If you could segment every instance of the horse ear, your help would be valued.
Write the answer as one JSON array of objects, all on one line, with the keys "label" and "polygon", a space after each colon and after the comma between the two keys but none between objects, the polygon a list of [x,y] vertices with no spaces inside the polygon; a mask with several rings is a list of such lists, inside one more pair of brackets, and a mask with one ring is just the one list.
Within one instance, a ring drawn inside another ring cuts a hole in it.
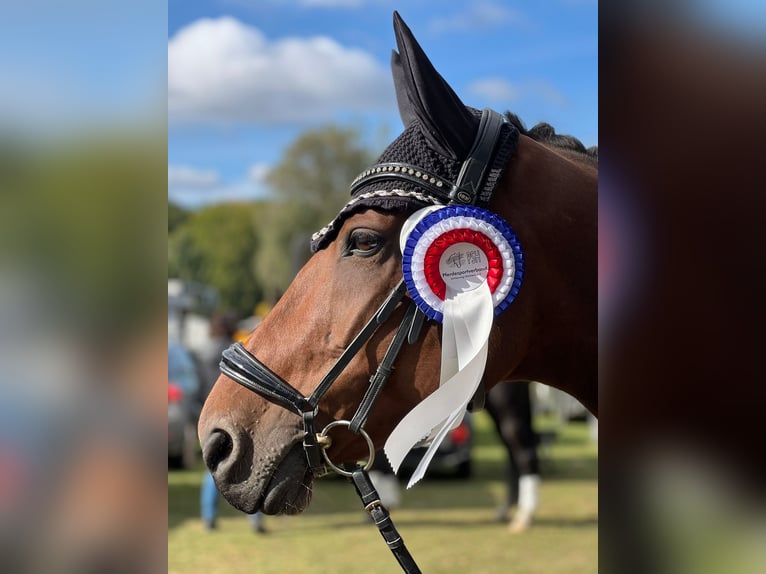
[{"label": "horse ear", "polygon": [[394,27],[399,53],[392,56],[392,69],[400,114],[406,127],[416,118],[420,121],[425,135],[434,149],[446,156],[455,159],[463,159],[469,152],[473,142],[479,120],[462,102],[434,67],[396,10],[394,16]]},{"label": "horse ear", "polygon": [[407,92],[406,87],[407,83],[399,54],[394,50],[392,50],[391,63],[392,75],[393,75],[397,101],[399,112],[405,128],[410,126],[418,117],[414,112],[415,108],[412,104]]}]

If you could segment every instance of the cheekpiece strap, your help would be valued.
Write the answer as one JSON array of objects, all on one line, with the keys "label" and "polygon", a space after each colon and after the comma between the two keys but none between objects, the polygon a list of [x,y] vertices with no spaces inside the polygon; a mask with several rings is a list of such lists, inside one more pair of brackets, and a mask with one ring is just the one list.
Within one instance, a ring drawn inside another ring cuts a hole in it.
[{"label": "cheekpiece strap", "polygon": [[476,205],[478,200],[481,205],[487,205],[491,197],[492,190],[484,191],[484,185],[490,170],[494,153],[500,138],[501,129],[505,122],[502,115],[489,109],[483,109],[476,137],[472,148],[467,158],[462,165],[458,178],[450,193],[450,199],[452,203]]}]

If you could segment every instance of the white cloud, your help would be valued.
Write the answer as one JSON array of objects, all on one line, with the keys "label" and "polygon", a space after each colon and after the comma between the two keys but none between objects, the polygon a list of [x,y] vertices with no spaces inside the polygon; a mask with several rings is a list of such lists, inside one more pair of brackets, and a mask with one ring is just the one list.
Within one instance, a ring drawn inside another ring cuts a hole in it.
[{"label": "white cloud", "polygon": [[394,109],[395,101],[390,73],[369,54],[361,50],[343,46],[329,37],[319,36],[307,38],[291,37],[271,41],[259,30],[230,17],[199,20],[178,31],[168,42],[168,111],[171,121],[224,124],[238,122],[272,124],[329,119],[334,113]]},{"label": "white cloud", "polygon": [[183,165],[168,165],[168,187],[175,187],[200,188],[207,188],[218,184],[220,180],[219,175],[215,170],[211,170],[201,169]]},{"label": "white cloud", "polygon": [[470,3],[465,11],[451,16],[436,17],[430,24],[432,32],[439,33],[475,31],[498,27],[510,24],[520,25],[526,23],[526,19],[523,14],[504,5],[486,1]]},{"label": "white cloud", "polygon": [[569,101],[564,94],[551,84],[545,81],[540,80],[536,81],[532,81],[524,84],[523,89],[532,97],[539,97],[553,106],[561,108],[567,107],[569,105]]},{"label": "white cloud", "polygon": [[363,6],[365,4],[365,0],[300,0],[300,4],[307,7],[336,8],[355,8]]},{"label": "white cloud", "polygon": [[271,193],[265,181],[266,176],[271,168],[270,164],[262,163],[255,163],[248,168],[245,174],[231,181],[224,181],[217,171],[182,165],[168,165],[168,199],[187,208],[194,209],[207,205],[230,202],[251,201],[269,198]]},{"label": "white cloud", "polygon": [[237,202],[246,202],[266,199],[271,197],[270,192],[263,186],[249,179],[227,182],[203,190],[183,187],[170,188],[168,192],[168,198],[174,202],[186,208],[193,209],[215,204]]},{"label": "white cloud", "polygon": [[539,99],[552,106],[559,108],[565,108],[569,103],[566,97],[552,85],[547,82],[539,80],[528,81],[520,84],[513,84],[501,78],[484,78],[472,82],[466,90],[473,95],[484,98],[488,101],[497,104],[508,104],[525,99]]},{"label": "white cloud", "polygon": [[220,0],[221,4],[253,8],[257,7],[265,2],[288,9],[292,6],[301,6],[311,8],[357,8],[377,2],[386,0],[287,0]]},{"label": "white cloud", "polygon": [[248,178],[249,180],[258,184],[264,184],[267,176],[271,168],[270,164],[262,163],[257,163],[250,166],[248,170]]},{"label": "white cloud", "polygon": [[519,89],[509,82],[500,78],[488,78],[475,81],[468,87],[468,91],[474,95],[483,97],[494,102],[500,102],[505,101],[509,102],[517,100],[519,96]]}]

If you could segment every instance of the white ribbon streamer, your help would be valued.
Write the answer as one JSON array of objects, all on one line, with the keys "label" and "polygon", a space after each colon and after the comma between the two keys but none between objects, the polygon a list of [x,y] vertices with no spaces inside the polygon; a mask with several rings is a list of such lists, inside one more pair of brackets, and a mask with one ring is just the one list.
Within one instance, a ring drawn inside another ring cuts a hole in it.
[{"label": "white ribbon streamer", "polygon": [[[460,424],[468,404],[481,381],[486,364],[488,349],[488,341],[494,317],[494,307],[492,294],[486,281],[482,281],[478,287],[465,291],[457,291],[448,284],[444,303],[440,387],[410,411],[393,431],[384,446],[384,450],[394,471],[397,472],[408,452],[418,444],[431,444],[409,481],[407,489],[417,483],[424,475],[429,464],[448,432]],[[409,220],[401,237],[403,243],[413,226]],[[413,219],[415,223],[433,209],[426,208],[426,213],[419,213]]]}]

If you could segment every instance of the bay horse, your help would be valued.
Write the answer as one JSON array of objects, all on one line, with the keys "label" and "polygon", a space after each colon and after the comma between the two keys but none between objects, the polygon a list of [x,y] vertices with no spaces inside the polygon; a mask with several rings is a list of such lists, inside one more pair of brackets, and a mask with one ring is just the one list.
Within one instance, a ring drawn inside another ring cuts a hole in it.
[{"label": "bay horse", "polygon": [[488,390],[501,381],[540,381],[567,391],[597,414],[597,158],[544,124],[527,131],[515,117],[467,108],[437,71],[398,14],[393,14],[398,50],[392,53],[392,69],[404,131],[383,153],[378,163],[352,183],[352,198],[332,223],[313,236],[311,257],[271,312],[243,345],[225,352],[221,374],[206,402],[198,424],[204,459],[225,499],[245,513],[297,514],[309,505],[313,480],[329,463],[335,470],[383,447],[394,427],[440,385],[442,324],[415,311],[403,280],[400,232],[409,215],[425,206],[459,202],[484,206],[510,223],[524,248],[524,282],[512,304],[493,321],[482,385]]}]

